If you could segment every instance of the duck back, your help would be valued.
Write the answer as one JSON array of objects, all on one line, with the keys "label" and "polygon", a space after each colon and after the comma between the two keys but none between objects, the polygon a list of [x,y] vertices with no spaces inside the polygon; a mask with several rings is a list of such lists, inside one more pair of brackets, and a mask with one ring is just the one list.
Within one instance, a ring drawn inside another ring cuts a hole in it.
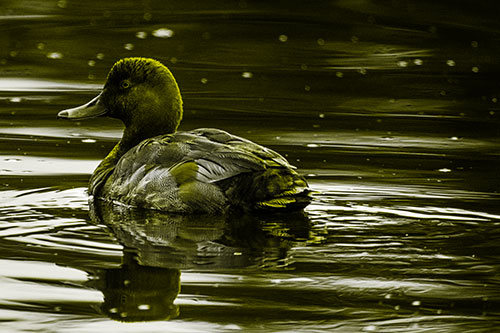
[{"label": "duck back", "polygon": [[128,151],[113,165],[101,165],[91,179],[89,191],[95,197],[119,202],[131,206],[180,213],[221,213],[233,208],[249,211],[263,209],[279,210],[304,208],[311,200],[307,183],[282,156],[272,150],[221,130],[204,128],[186,132],[178,132],[146,139]]}]

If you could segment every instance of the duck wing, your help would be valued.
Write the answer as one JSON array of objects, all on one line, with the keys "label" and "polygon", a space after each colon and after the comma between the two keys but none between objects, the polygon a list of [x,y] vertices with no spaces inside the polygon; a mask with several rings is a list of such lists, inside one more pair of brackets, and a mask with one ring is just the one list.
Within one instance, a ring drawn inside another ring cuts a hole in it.
[{"label": "duck wing", "polygon": [[103,187],[102,196],[134,206],[181,212],[201,211],[206,212],[224,211],[228,206],[246,206],[256,208],[276,208],[294,203],[292,196],[307,190],[307,183],[282,156],[272,150],[221,130],[204,128],[186,132],[180,132],[160,136],[145,140],[127,152],[119,161]]}]

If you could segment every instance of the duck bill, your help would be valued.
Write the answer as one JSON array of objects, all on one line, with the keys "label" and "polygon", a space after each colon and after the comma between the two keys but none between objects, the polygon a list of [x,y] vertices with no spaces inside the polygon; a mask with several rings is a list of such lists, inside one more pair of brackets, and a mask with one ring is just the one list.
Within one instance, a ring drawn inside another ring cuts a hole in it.
[{"label": "duck bill", "polygon": [[60,111],[57,116],[58,118],[65,119],[77,120],[98,117],[106,114],[107,110],[102,103],[101,98],[102,93],[87,103],[83,105],[73,108]]}]

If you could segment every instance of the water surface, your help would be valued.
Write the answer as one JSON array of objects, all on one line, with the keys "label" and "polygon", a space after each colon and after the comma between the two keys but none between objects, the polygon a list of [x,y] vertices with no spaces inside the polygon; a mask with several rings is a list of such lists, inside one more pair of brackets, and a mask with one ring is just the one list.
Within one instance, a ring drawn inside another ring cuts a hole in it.
[{"label": "water surface", "polygon": [[[0,6],[0,218],[0,331],[13,332],[166,332],[246,331],[251,332],[331,331],[336,332],[490,332],[500,326],[500,183],[498,82],[500,29],[494,5],[474,2],[386,1],[276,2],[271,4],[249,1],[181,2],[145,1],[72,2],[10,1]],[[169,66],[178,80],[184,98],[185,114],[181,130],[216,126],[279,151],[304,174],[316,195],[304,214],[191,218],[105,207],[89,210],[86,186],[92,171],[121,136],[122,124],[108,118],[68,123],[54,118],[59,110],[86,102],[99,92],[111,64],[125,55],[155,57]]]}]

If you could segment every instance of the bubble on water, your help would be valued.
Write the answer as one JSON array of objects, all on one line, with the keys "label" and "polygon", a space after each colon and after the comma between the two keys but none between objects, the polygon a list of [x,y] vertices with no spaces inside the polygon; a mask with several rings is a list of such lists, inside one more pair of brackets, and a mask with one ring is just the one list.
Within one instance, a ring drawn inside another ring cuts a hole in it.
[{"label": "bubble on water", "polygon": [[211,33],[209,32],[203,32],[202,34],[202,38],[206,40],[212,39],[211,38]]},{"label": "bubble on water", "polygon": [[416,300],[412,302],[412,306],[420,306],[421,305],[421,301],[417,300]]},{"label": "bubble on water", "polygon": [[14,103],[18,103],[22,101],[22,98],[20,97],[11,97],[13,98],[9,98],[9,101]]},{"label": "bubble on water", "polygon": [[19,51],[14,50],[9,52],[10,57],[16,57],[19,53]]},{"label": "bubble on water", "polygon": [[458,137],[454,136],[450,138],[450,139],[455,141],[459,139]]},{"label": "bubble on water", "polygon": [[454,67],[456,64],[454,60],[450,59],[446,61],[446,64],[451,67]]},{"label": "bubble on water", "polygon": [[109,313],[113,313],[113,314],[118,312],[118,309],[116,308],[110,308],[109,311]]},{"label": "bubble on water", "polygon": [[361,68],[357,70],[359,71],[358,72],[363,75],[367,74],[367,70],[365,68]]},{"label": "bubble on water", "polygon": [[88,62],[88,66],[93,67],[95,66],[96,62],[93,60],[89,60]]},{"label": "bubble on water", "polygon": [[208,79],[206,78],[202,78],[201,81],[202,84],[206,84],[208,81]]},{"label": "bubble on water", "polygon": [[21,159],[15,158],[6,158],[5,157],[4,162],[14,163],[21,162]]},{"label": "bubble on water", "polygon": [[311,89],[312,88],[308,85],[305,85],[304,90],[306,91],[310,91]]},{"label": "bubble on water", "polygon": [[125,49],[130,51],[134,49],[134,45],[131,43],[126,43],[128,44],[124,44],[124,47]]},{"label": "bubble on water", "polygon": [[408,62],[403,60],[402,61],[398,61],[397,65],[400,67],[408,67]]},{"label": "bubble on water", "polygon": [[143,16],[144,20],[149,21],[152,19],[152,14],[150,12],[146,12]]},{"label": "bubble on water", "polygon": [[423,65],[423,60],[421,59],[416,59],[413,61],[415,65],[419,66]]},{"label": "bubble on water", "polygon": [[170,57],[170,62],[174,64],[177,63],[178,59],[176,57],[172,57],[171,59]]},{"label": "bubble on water", "polygon": [[165,28],[161,28],[152,32],[152,34],[154,37],[163,38],[168,38],[173,37],[174,33],[174,31],[170,29]]},{"label": "bubble on water", "polygon": [[88,77],[89,80],[94,80],[95,79],[95,75],[91,74],[89,74]]},{"label": "bubble on water", "polygon": [[341,72],[336,72],[336,77],[339,78],[343,78],[344,74]]},{"label": "bubble on water", "polygon": [[146,39],[147,37],[147,33],[143,31],[140,31],[136,33],[136,37],[140,39]]},{"label": "bubble on water", "polygon": [[317,116],[319,116],[319,118],[325,118],[325,114],[323,113],[321,113]]},{"label": "bubble on water", "polygon": [[352,36],[351,38],[351,42],[354,43],[355,43],[359,42],[359,38],[356,36]]},{"label": "bubble on water", "polygon": [[283,34],[279,36],[279,41],[284,42],[286,42],[288,40],[288,36]]},{"label": "bubble on water", "polygon": [[37,49],[39,50],[43,50],[45,47],[45,43],[40,42],[40,43],[37,44]]},{"label": "bubble on water", "polygon": [[317,44],[321,46],[325,45],[325,40],[322,38],[318,38],[317,40]]},{"label": "bubble on water", "polygon": [[103,60],[104,58],[104,54],[102,53],[98,53],[96,56],[97,59],[99,60]]},{"label": "bubble on water", "polygon": [[127,312],[121,312],[120,315],[120,317],[125,318],[129,315],[128,314]]},{"label": "bubble on water", "polygon": [[477,73],[479,72],[479,68],[477,66],[473,66],[472,68],[472,72]]},{"label": "bubble on water", "polygon": [[249,79],[253,77],[253,73],[251,72],[243,72],[241,76],[244,78]]},{"label": "bubble on water", "polygon": [[306,64],[301,64],[301,70],[307,70],[308,69],[308,65]]},{"label": "bubble on water", "polygon": [[386,299],[391,299],[392,297],[392,295],[391,294],[387,294],[383,297]]},{"label": "bubble on water", "polygon": [[152,309],[150,308],[152,307],[148,304],[141,304],[137,306],[138,310],[145,311]]},{"label": "bubble on water", "polygon": [[242,252],[234,252],[233,255],[236,256],[241,256],[242,254]]},{"label": "bubble on water", "polygon": [[67,1],[65,0],[60,0],[57,2],[57,6],[60,8],[64,8],[63,9],[67,7]]},{"label": "bubble on water", "polygon": [[453,171],[451,169],[445,168],[440,168],[442,169],[438,169],[437,171],[445,173]]},{"label": "bubble on water", "polygon": [[492,98],[492,100],[490,100],[494,103],[497,103],[498,99],[496,98]]},{"label": "bubble on water", "polygon": [[477,48],[479,44],[478,43],[477,41],[471,41],[471,45],[473,48]]},{"label": "bubble on water", "polygon": [[46,58],[53,59],[61,59],[63,58],[63,54],[59,52],[51,52],[46,55],[48,57]]},{"label": "bubble on water", "polygon": [[377,331],[377,326],[375,325],[367,325],[369,326],[365,326],[362,330],[362,331],[369,332],[373,332]]},{"label": "bubble on water", "polygon": [[316,148],[320,146],[317,144],[312,143],[305,145],[310,148]]}]

